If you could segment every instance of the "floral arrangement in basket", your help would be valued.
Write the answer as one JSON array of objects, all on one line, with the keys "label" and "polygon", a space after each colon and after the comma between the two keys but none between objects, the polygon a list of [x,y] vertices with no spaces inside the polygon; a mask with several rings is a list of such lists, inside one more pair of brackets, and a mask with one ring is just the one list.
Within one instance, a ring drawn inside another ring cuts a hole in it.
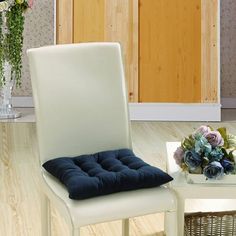
[{"label": "floral arrangement in basket", "polygon": [[184,171],[195,174],[204,174],[207,179],[221,179],[226,174],[236,174],[236,155],[234,151],[236,150],[236,136],[227,133],[226,128],[220,128],[215,130],[209,126],[204,125],[195,130],[195,132],[187,137],[181,142],[181,146],[174,152],[174,158],[176,162],[182,169]]}]

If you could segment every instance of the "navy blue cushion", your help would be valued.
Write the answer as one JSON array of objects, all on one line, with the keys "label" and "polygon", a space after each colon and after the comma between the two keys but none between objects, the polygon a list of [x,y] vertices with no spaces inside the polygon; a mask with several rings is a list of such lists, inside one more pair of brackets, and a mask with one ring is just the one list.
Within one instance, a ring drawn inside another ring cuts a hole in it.
[{"label": "navy blue cushion", "polygon": [[113,193],[123,191],[160,186],[172,180],[172,177],[158,168],[149,165],[139,158],[129,149],[119,149],[121,150],[105,151],[90,155],[83,155],[73,158],[63,157],[50,160],[43,164],[43,167],[50,173],[61,181],[67,188],[71,199],[84,199]]}]

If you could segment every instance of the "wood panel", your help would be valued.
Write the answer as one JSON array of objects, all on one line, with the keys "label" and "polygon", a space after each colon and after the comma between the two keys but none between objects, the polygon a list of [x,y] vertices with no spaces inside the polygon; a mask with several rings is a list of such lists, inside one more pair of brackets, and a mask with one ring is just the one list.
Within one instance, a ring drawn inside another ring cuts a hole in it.
[{"label": "wood panel", "polygon": [[118,42],[121,44],[125,69],[126,80],[129,93],[129,102],[138,102],[138,0],[117,0],[109,1],[111,0],[106,0],[105,13],[105,41],[113,41]]},{"label": "wood panel", "polygon": [[57,0],[57,43],[87,42],[94,41],[117,41],[121,43],[123,51],[125,71],[130,102],[181,102],[219,102],[219,74],[218,70],[219,66],[218,50],[219,46],[218,33],[218,0],[194,0],[190,1],[186,0],[181,1],[175,0],[100,0]]},{"label": "wood panel", "polygon": [[104,41],[104,31],[105,9],[105,0],[75,0],[74,3],[74,43],[85,42],[95,42]]},{"label": "wood panel", "polygon": [[57,44],[61,44],[72,43],[73,41],[73,0],[57,0],[56,3],[56,13],[57,11],[56,20],[56,42]]},{"label": "wood panel", "polygon": [[132,60],[133,58],[132,65],[133,63],[133,67],[131,68],[133,72],[129,79],[130,88],[129,86],[129,88],[131,93],[133,93],[133,98],[130,98],[130,101],[133,102],[138,102],[139,92],[139,68],[138,70],[139,64],[138,65],[139,61],[139,4],[138,0],[133,0],[133,15],[132,20],[133,18],[132,27],[132,31],[131,35],[133,36],[130,47],[131,48],[133,49],[132,56],[133,54]]},{"label": "wood panel", "polygon": [[201,102],[201,0],[157,0],[140,0],[139,17],[139,45],[140,49],[139,56],[139,98],[140,102],[182,102],[186,103],[193,102]]},{"label": "wood panel", "polygon": [[129,100],[132,102],[138,102],[138,0],[76,0],[74,3],[74,42],[108,41],[119,42],[122,48],[127,85],[129,93]]},{"label": "wood panel", "polygon": [[220,44],[219,40],[218,31],[220,26],[218,21],[219,17],[219,0],[202,0],[202,48],[202,67],[201,82],[202,86],[201,91],[201,100],[203,103],[212,102],[219,102],[219,66],[220,68],[219,61],[219,56]]}]

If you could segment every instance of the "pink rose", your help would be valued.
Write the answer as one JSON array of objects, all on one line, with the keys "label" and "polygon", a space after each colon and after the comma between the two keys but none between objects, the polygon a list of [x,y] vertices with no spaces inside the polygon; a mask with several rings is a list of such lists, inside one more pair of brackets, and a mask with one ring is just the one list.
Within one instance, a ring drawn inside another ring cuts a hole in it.
[{"label": "pink rose", "polygon": [[204,136],[213,147],[219,146],[223,146],[224,145],[224,141],[221,135],[218,131],[210,131],[210,132],[204,135]]},{"label": "pink rose", "polygon": [[208,126],[204,125],[201,126],[197,129],[196,130],[193,135],[197,134],[198,133],[199,133],[203,135],[204,135],[210,132],[211,130]]},{"label": "pink rose", "polygon": [[184,155],[184,151],[182,147],[178,147],[176,151],[174,153],[174,158],[176,162],[177,165],[181,166],[181,165],[183,161]]},{"label": "pink rose", "polygon": [[34,1],[35,0],[28,0],[28,5],[31,9],[33,7]]}]

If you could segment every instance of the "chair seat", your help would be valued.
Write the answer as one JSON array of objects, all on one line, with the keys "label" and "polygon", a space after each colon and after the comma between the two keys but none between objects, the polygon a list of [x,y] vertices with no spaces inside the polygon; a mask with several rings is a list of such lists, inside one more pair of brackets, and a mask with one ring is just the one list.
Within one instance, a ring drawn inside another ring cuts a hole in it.
[{"label": "chair seat", "polygon": [[75,157],[62,157],[48,160],[43,166],[47,171],[60,180],[66,187],[69,194],[69,198],[79,200],[124,191],[155,187],[165,184],[174,179],[159,168],[151,166],[136,156],[131,149],[120,149],[118,150],[114,150],[98,152],[93,154],[86,155],[82,155]]},{"label": "chair seat", "polygon": [[[51,196],[59,208],[66,205],[68,213],[71,214],[74,227],[79,227],[87,225],[122,219],[165,211],[172,211],[176,210],[176,202],[174,193],[169,189],[164,186],[125,192],[121,192],[84,200],[73,200],[68,198],[68,191],[57,179],[46,172],[43,170],[43,176],[49,188],[46,189],[48,196]],[[57,199],[54,198],[56,194]]]}]

